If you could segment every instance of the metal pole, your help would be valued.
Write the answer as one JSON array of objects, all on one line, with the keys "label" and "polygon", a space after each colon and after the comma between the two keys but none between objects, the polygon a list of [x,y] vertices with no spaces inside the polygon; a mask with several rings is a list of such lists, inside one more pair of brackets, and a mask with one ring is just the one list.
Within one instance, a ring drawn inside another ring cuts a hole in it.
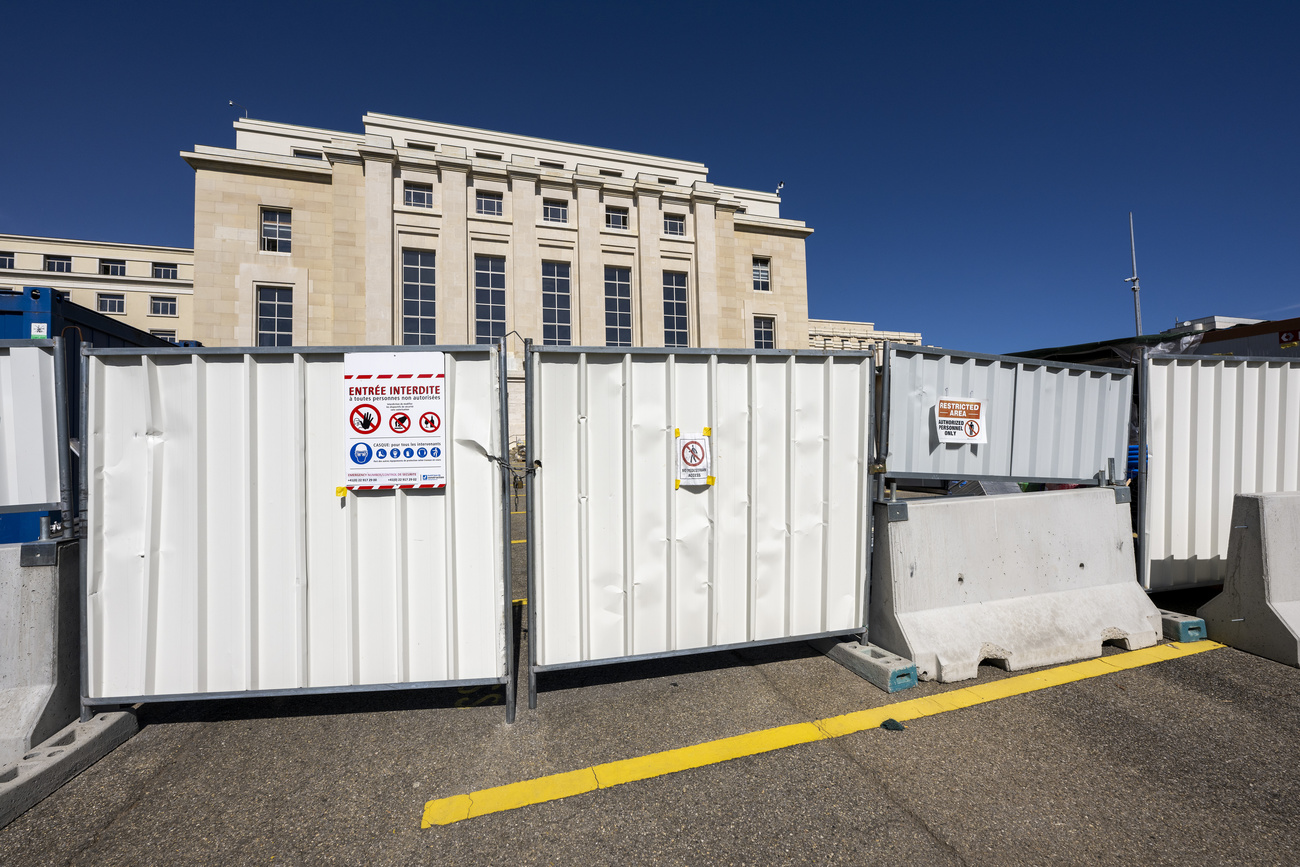
[{"label": "metal pole", "polygon": [[501,461],[499,468],[501,479],[502,502],[504,579],[503,584],[505,627],[506,669],[506,720],[508,724],[515,721],[517,684],[516,675],[516,654],[514,640],[512,550],[511,528],[509,445],[507,352],[505,338],[498,343],[498,361]]},{"label": "metal pole", "polygon": [[68,390],[63,340],[59,337],[54,337],[52,341],[54,350],[55,397],[56,409],[56,447],[58,451],[60,492],[60,507],[62,518],[62,538],[72,538],[72,501],[70,467],[71,463],[68,424]]},{"label": "metal pole", "polygon": [[[87,510],[87,486],[88,464],[91,456],[87,437],[89,396],[88,398],[90,359],[86,352],[86,346],[83,341],[80,347],[82,352],[81,365],[79,434],[81,450],[79,462],[79,508],[78,519],[87,532],[76,534],[82,537],[78,546],[79,558],[79,572],[80,654],[80,722],[90,721],[94,714],[94,706],[89,703],[88,582],[89,563],[88,548],[90,543],[89,516]],[[64,520],[71,522],[70,516]]]},{"label": "metal pole", "polygon": [[1143,346],[1138,368],[1138,384],[1139,404],[1138,408],[1139,428],[1137,490],[1137,497],[1132,498],[1136,503],[1137,514],[1136,523],[1135,555],[1137,559],[1137,572],[1139,584],[1146,590],[1148,585],[1147,534],[1148,450],[1149,364],[1149,349]]},{"label": "metal pole", "polygon": [[1142,336],[1143,332],[1141,317],[1138,274],[1137,274],[1133,215],[1130,211],[1130,234],[1133,276],[1124,280],[1131,283],[1133,293],[1137,336]]},{"label": "metal pole", "polygon": [[528,673],[529,709],[535,709],[537,705],[537,679],[536,666],[539,617],[537,611],[535,537],[537,528],[535,521],[534,488],[536,480],[535,468],[534,433],[538,426],[534,414],[534,366],[538,361],[538,356],[534,353],[531,339],[525,339],[524,365],[525,372],[525,459],[527,472],[525,489],[527,538],[526,547],[528,583],[526,611],[528,622]]}]

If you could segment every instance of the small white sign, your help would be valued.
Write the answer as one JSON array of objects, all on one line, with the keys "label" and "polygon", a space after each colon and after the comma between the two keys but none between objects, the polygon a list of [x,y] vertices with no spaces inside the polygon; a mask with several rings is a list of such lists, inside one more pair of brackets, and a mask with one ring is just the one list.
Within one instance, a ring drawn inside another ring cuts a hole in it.
[{"label": "small white sign", "polygon": [[446,485],[445,428],[446,383],[443,352],[382,353],[384,352],[344,353],[344,424],[348,488],[361,490],[403,488],[440,488]]},{"label": "small white sign", "polygon": [[34,339],[48,337],[48,323],[33,322],[30,326],[30,337]]},{"label": "small white sign", "polygon": [[940,443],[961,443],[978,444],[987,442],[987,430],[984,400],[948,398],[940,398],[934,408],[934,418]]},{"label": "small white sign", "polygon": [[677,465],[677,480],[680,485],[707,485],[712,483],[710,444],[710,438],[703,433],[697,434],[679,434],[676,439]]}]

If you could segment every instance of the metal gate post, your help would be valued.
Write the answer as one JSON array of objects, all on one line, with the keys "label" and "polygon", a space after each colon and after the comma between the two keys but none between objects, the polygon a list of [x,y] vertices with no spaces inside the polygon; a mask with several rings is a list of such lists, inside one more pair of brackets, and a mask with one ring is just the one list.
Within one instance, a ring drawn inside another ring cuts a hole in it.
[{"label": "metal gate post", "polygon": [[531,339],[525,339],[525,459],[527,472],[533,477],[526,479],[526,514],[527,536],[526,548],[528,588],[527,593],[528,639],[528,704],[530,709],[535,709],[537,705],[536,657],[537,653],[538,625],[537,610],[535,604],[535,578],[536,570],[534,508],[535,461],[534,442],[535,421],[534,416],[534,354]]}]

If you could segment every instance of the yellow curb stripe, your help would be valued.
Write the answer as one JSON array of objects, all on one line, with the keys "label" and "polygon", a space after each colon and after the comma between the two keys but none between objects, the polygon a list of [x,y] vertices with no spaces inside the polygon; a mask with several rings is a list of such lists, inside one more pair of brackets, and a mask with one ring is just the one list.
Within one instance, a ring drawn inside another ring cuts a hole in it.
[{"label": "yellow curb stripe", "polygon": [[1224,646],[1208,640],[1192,643],[1171,643],[1026,674],[811,722],[786,725],[684,747],[426,802],[421,828],[450,824],[474,817],[560,799],[605,788],[782,749],[786,747],[839,737],[876,728],[887,719],[913,720],[1078,681],[1217,649]]}]

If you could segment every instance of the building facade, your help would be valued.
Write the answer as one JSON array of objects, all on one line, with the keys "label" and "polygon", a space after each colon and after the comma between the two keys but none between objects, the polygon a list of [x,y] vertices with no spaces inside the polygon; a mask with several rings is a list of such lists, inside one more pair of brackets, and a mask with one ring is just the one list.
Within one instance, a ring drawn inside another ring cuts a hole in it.
[{"label": "building facade", "polygon": [[[778,195],[711,185],[704,164],[377,114],[366,114],[359,134],[240,119],[233,149],[201,146],[182,155],[195,170],[195,334],[206,345],[474,344],[514,333],[545,344],[805,348],[808,343],[805,223],[780,217]],[[512,369],[518,371],[521,342],[511,338]]]},{"label": "building facade", "polygon": [[67,294],[72,302],[122,320],[133,327],[170,340],[193,340],[193,250],[181,248],[0,234],[0,291],[19,291],[26,286],[49,287]]},{"label": "building facade", "polygon": [[838,350],[864,350],[874,346],[877,353],[877,365],[881,361],[884,344],[888,342],[921,346],[922,335],[918,332],[879,331],[875,329],[874,323],[862,322],[809,319],[809,347],[813,349]]}]

